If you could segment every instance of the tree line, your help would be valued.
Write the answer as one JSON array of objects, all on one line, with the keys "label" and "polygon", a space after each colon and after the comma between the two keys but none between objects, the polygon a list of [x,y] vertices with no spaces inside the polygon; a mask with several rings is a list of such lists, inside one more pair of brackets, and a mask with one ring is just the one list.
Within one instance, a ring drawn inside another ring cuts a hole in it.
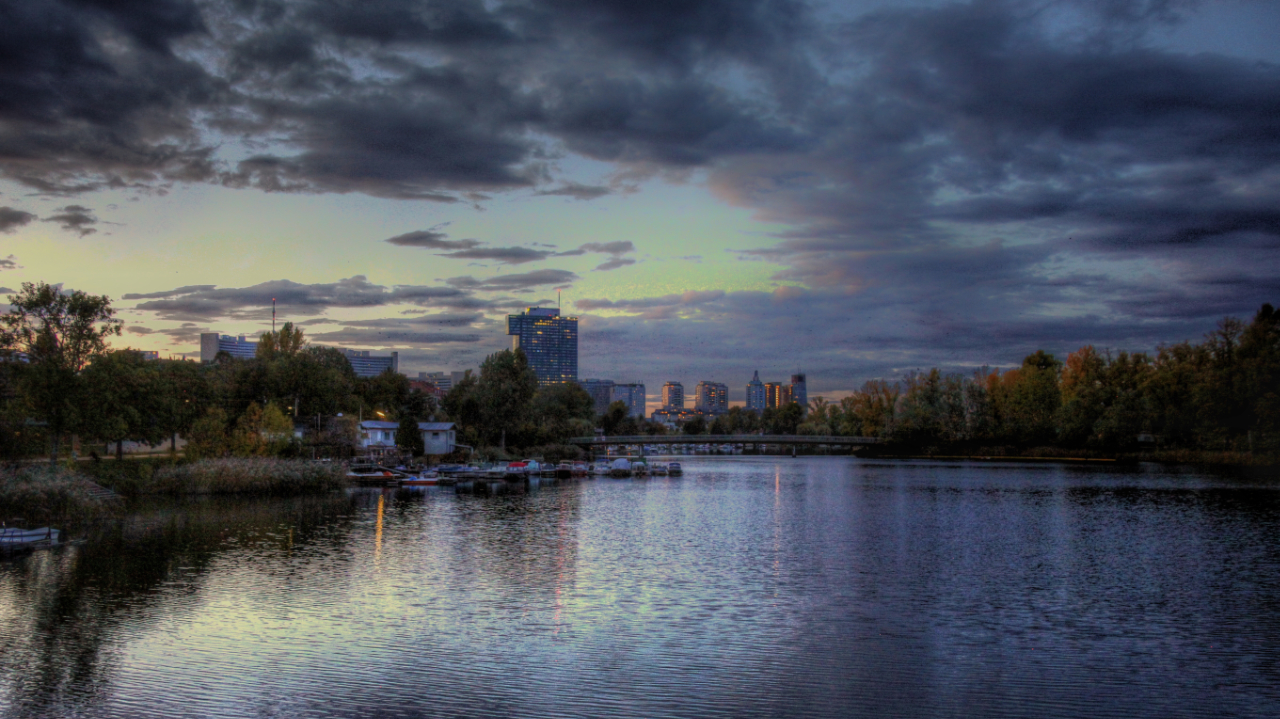
[{"label": "tree line", "polygon": [[[146,359],[137,350],[109,350],[107,341],[122,334],[109,298],[38,283],[24,283],[20,292],[10,296],[10,311],[0,317],[0,387],[0,456],[10,459],[49,452],[55,462],[66,438],[74,434],[87,444],[114,445],[118,453],[124,441],[154,445],[184,437],[187,457],[300,455],[311,445],[334,449],[355,444],[359,419],[396,422],[398,447],[420,455],[423,449],[419,421],[455,421],[461,443],[474,447],[525,448],[558,444],[571,435],[590,434],[596,420],[590,396],[576,384],[540,387],[522,351],[501,351],[484,360],[477,377],[469,374],[442,399],[413,385],[405,375],[389,371],[373,377],[357,377],[344,353],[334,348],[308,345],[303,330],[287,322],[277,331],[262,333],[253,359],[235,359],[222,352],[212,363]],[[303,428],[303,440],[295,437],[295,428]]]},{"label": "tree line", "polygon": [[798,433],[877,437],[913,445],[1008,445],[1026,447],[1047,446],[1117,452],[1154,444],[1164,448],[1224,452],[1277,452],[1280,446],[1280,314],[1266,303],[1249,323],[1227,317],[1199,343],[1185,342],[1159,347],[1154,354],[1105,351],[1086,345],[1061,360],[1041,350],[1028,355],[1019,367],[1003,371],[984,368],[969,375],[943,373],[937,369],[910,373],[899,381],[867,381],[860,390],[834,403],[815,397]]},{"label": "tree line", "polygon": [[[178,360],[146,360],[137,350],[108,350],[107,341],[122,332],[108,298],[25,282],[0,324],[0,456],[11,458],[49,452],[55,461],[67,436],[106,445],[130,441],[154,444],[186,438],[188,456],[254,456],[299,454],[303,444],[348,447],[356,442],[358,418],[398,422],[397,445],[421,454],[418,421],[454,421],[461,444],[505,452],[559,447],[568,437],[592,434],[598,426],[606,435],[662,435],[669,430],[662,424],[630,415],[625,404],[616,401],[597,417],[591,395],[574,383],[540,386],[522,350],[495,352],[441,398],[413,387],[406,376],[389,371],[371,378],[357,377],[341,350],[308,345],[302,330],[287,322],[279,331],[262,334],[255,358],[241,361],[222,354],[210,364]],[[1201,342],[1162,346],[1153,354],[1104,351],[1086,345],[1061,360],[1041,350],[1028,355],[1019,367],[1003,371],[984,368],[969,375],[917,370],[896,381],[874,380],[835,403],[816,396],[805,409],[794,404],[757,413],[736,407],[715,418],[695,418],[681,429],[688,434],[796,434],[870,436],[913,445],[1004,445],[1126,451],[1145,442],[1192,450],[1275,452],[1280,446],[1280,316],[1269,303],[1248,323],[1227,317]],[[297,426],[306,428],[301,443],[294,435]]]}]

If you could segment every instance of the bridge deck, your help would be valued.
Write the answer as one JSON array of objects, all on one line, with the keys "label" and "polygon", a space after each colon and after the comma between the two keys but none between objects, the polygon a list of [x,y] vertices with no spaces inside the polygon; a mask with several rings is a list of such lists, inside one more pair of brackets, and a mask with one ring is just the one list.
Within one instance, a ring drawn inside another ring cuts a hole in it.
[{"label": "bridge deck", "polygon": [[799,445],[853,446],[874,444],[880,442],[879,438],[865,437],[802,435],[769,435],[750,434],[746,435],[643,435],[592,437],[577,437],[569,439],[567,443],[579,446],[603,446],[637,444],[776,444]]}]

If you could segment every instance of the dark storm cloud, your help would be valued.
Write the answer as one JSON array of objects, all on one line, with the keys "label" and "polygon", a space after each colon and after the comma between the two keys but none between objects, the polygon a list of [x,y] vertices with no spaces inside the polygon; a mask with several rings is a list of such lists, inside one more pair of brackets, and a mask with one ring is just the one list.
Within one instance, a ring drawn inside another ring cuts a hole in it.
[{"label": "dark storm cloud", "polygon": [[10,207],[9,206],[0,207],[0,232],[9,233],[14,231],[18,228],[26,225],[36,218],[36,215]]},{"label": "dark storm cloud", "polygon": [[58,209],[57,213],[42,220],[56,223],[63,229],[76,233],[83,237],[98,231],[90,226],[98,223],[97,217],[93,215],[91,209],[80,205],[69,205]]},{"label": "dark storm cloud", "polygon": [[223,98],[225,85],[194,62],[177,57],[171,49],[176,41],[204,33],[204,24],[195,3],[138,0],[124,4],[49,2],[6,2],[0,29],[0,121],[7,127],[0,139],[0,174],[48,194],[71,194],[108,186],[122,187],[174,180],[200,181],[212,178],[211,146],[202,140],[190,113]]},{"label": "dark storm cloud", "polygon": [[17,258],[12,254],[0,259],[0,270],[9,270],[16,269],[20,266],[17,263]]}]

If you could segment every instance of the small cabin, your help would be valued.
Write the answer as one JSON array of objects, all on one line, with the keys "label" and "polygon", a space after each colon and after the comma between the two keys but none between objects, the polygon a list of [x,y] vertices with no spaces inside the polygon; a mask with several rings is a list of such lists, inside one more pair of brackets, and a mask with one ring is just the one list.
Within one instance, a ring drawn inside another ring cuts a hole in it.
[{"label": "small cabin", "polygon": [[454,451],[456,444],[456,433],[455,424],[451,422],[420,422],[418,427],[423,439],[424,455],[441,455],[448,454]]},{"label": "small cabin", "polygon": [[367,420],[361,422],[358,443],[359,447],[370,448],[395,448],[395,435],[399,425],[396,422]]}]

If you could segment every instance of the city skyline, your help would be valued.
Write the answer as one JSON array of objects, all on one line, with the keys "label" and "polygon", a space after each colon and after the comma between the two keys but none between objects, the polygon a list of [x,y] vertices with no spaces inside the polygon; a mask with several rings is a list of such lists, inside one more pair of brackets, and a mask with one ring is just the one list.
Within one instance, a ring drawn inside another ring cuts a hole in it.
[{"label": "city skyline", "polygon": [[806,370],[809,397],[840,398],[871,378],[896,379],[917,368],[969,373],[985,365],[1008,368],[1038,348],[1062,357],[1084,345],[1137,352],[1204,336],[1225,315],[1247,318],[1280,293],[1276,112],[1280,97],[1280,51],[1271,37],[1280,7],[1262,2],[1185,3],[1144,0],[1041,2],[692,2],[677,6],[629,4],[574,8],[547,2],[354,5],[341,13],[313,0],[266,4],[172,0],[114,9],[52,0],[14,10],[0,151],[0,295],[39,280],[113,298],[127,331],[113,346],[198,357],[200,333],[256,335],[270,326],[272,301],[317,344],[396,355],[405,374],[473,368],[507,344],[504,318],[529,306],[555,307],[580,319],[579,377],[636,378],[655,390],[670,377],[726,383],[732,404],[744,403],[742,376],[766,366],[773,382]]}]

